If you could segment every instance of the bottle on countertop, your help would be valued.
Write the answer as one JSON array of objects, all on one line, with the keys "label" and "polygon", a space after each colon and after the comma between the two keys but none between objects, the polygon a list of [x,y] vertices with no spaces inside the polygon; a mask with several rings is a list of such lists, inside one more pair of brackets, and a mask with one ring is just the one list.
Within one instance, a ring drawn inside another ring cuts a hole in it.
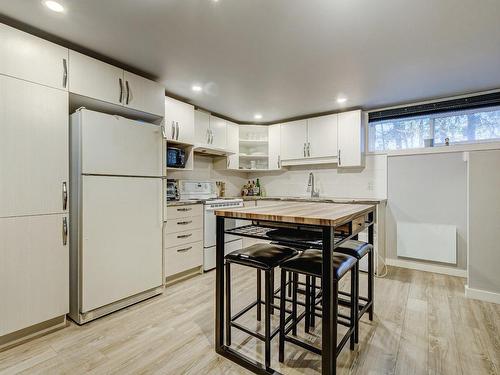
[{"label": "bottle on countertop", "polygon": [[261,188],[259,179],[257,177],[256,181],[255,190],[255,195],[260,196],[261,194]]}]

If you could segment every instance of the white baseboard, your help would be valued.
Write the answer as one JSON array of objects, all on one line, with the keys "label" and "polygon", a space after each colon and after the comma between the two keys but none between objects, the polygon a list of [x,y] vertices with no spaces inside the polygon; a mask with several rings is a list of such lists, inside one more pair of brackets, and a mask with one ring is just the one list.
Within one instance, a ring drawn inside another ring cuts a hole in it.
[{"label": "white baseboard", "polygon": [[467,272],[466,270],[449,267],[418,262],[406,260],[396,259],[392,259],[386,258],[386,265],[417,270],[454,276],[465,278],[467,277]]},{"label": "white baseboard", "polygon": [[465,287],[465,296],[468,298],[480,300],[482,301],[500,304],[500,293],[496,293],[477,289],[469,288],[467,284]]}]

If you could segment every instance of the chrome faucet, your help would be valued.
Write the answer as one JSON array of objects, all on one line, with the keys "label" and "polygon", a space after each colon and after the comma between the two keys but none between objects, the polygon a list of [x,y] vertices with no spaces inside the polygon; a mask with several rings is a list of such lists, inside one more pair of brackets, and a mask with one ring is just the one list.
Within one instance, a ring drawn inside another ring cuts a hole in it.
[{"label": "chrome faucet", "polygon": [[307,188],[308,193],[310,190],[311,194],[310,196],[311,198],[315,198],[319,197],[319,191],[317,190],[315,190],[315,183],[314,174],[311,172],[310,171],[309,178]]}]

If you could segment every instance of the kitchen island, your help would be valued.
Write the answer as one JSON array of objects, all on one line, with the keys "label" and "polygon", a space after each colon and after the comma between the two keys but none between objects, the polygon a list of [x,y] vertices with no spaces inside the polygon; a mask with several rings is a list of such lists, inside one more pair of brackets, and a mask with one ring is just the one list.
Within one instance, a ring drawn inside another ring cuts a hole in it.
[{"label": "kitchen island", "polygon": [[[355,237],[361,231],[368,228],[368,242],[373,245],[373,226],[376,206],[363,204],[342,204],[299,202],[278,202],[270,206],[217,210],[216,237],[216,299],[215,338],[216,352],[242,366],[258,374],[278,374],[275,370],[266,367],[262,364],[230,347],[224,345],[225,306],[224,289],[225,285],[224,274],[224,237],[226,233],[231,234],[247,235],[264,240],[271,240],[266,237],[266,228],[277,226],[293,226],[299,230],[319,230],[321,234],[319,247],[322,251],[322,340],[322,374],[336,374],[335,359],[337,336],[337,313],[334,307],[338,297],[333,291],[333,274],[332,254],[336,248],[348,240]],[[249,225],[227,231],[225,229],[225,218],[231,219],[248,220]],[[373,283],[368,292],[373,295]]]}]

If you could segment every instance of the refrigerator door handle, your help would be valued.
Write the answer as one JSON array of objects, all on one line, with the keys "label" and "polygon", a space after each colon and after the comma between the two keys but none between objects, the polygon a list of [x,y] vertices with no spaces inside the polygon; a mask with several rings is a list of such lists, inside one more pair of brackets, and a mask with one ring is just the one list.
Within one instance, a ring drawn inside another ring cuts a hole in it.
[{"label": "refrigerator door handle", "polygon": [[68,233],[68,229],[67,218],[65,217],[63,217],[62,228],[62,242],[65,247],[67,244]]},{"label": "refrigerator door handle", "polygon": [[67,184],[65,180],[62,184],[62,202],[63,210],[67,210],[68,194],[67,188]]}]

